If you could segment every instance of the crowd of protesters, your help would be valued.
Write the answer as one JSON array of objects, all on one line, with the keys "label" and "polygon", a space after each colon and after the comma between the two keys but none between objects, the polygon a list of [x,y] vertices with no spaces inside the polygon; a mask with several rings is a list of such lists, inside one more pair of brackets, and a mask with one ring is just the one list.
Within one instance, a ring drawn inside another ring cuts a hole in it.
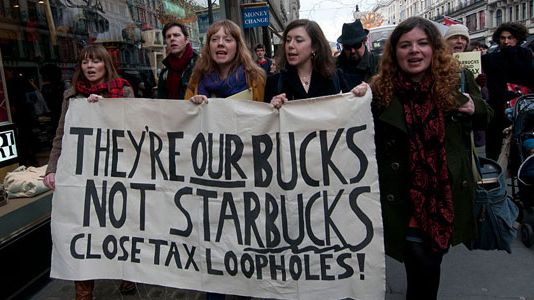
[{"label": "crowd of protesters", "polygon": [[[192,49],[187,27],[179,23],[169,23],[163,29],[167,56],[163,61],[164,68],[159,75],[156,97],[160,99],[185,99],[197,104],[206,104],[209,98],[238,98],[266,102],[279,109],[288,101],[351,92],[357,96],[363,96],[369,88],[373,92],[372,109],[375,125],[375,139],[386,254],[404,263],[407,276],[407,299],[436,299],[439,287],[441,260],[452,245],[468,242],[476,237],[476,228],[472,210],[475,184],[472,171],[472,131],[486,131],[486,150],[488,157],[495,159],[499,156],[503,130],[507,125],[504,112],[508,95],[507,84],[512,83],[534,88],[534,76],[531,51],[521,46],[528,33],[522,24],[506,23],[498,27],[492,38],[499,47],[489,54],[486,44],[471,44],[468,29],[460,24],[450,26],[443,37],[433,22],[420,17],[411,17],[398,24],[386,43],[381,58],[367,49],[367,31],[359,20],[343,25],[341,36],[337,39],[343,50],[337,58],[333,57],[331,48],[319,25],[314,21],[303,19],[292,21],[283,31],[282,44],[275,58],[266,58],[266,47],[261,44],[255,46],[256,61],[246,45],[240,26],[229,20],[217,21],[208,28],[206,42],[199,55]],[[73,79],[74,86],[66,93],[45,181],[50,188],[55,188],[55,166],[60,153],[64,119],[70,98],[85,97],[94,101],[102,97],[134,97],[129,82],[120,78],[102,47],[89,46],[83,51]],[[461,68],[451,54],[468,50],[482,51],[482,74],[475,78],[471,71]],[[76,282],[76,300],[92,299],[93,281]],[[208,293],[207,299],[223,299],[224,295]],[[124,292],[128,292],[133,283],[123,282]]]}]

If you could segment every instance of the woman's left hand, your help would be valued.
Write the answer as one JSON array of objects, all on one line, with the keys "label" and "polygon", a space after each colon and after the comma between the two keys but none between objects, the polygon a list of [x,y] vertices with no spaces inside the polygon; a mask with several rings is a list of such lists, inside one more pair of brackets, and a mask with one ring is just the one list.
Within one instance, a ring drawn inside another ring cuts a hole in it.
[{"label": "woman's left hand", "polygon": [[465,93],[463,93],[468,99],[468,101],[458,108],[458,111],[464,113],[468,115],[473,115],[475,111],[475,106],[473,101],[469,94]]},{"label": "woman's left hand", "polygon": [[88,102],[91,103],[95,103],[99,101],[101,99],[103,99],[103,97],[99,95],[94,94],[90,94],[88,98],[87,99]]},{"label": "woman's left hand", "polygon": [[354,96],[359,97],[363,97],[366,93],[369,88],[369,86],[366,82],[362,82],[351,90]]},{"label": "woman's left hand", "polygon": [[189,99],[192,103],[199,104],[206,103],[208,102],[208,98],[204,95],[194,95]]}]

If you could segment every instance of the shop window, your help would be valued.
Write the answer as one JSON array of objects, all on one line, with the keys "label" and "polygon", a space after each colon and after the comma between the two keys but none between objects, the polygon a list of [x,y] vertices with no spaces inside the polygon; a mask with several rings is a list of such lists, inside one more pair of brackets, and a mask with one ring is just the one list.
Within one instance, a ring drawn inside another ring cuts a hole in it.
[{"label": "shop window", "polygon": [[508,12],[508,19],[509,21],[513,21],[513,7],[509,7]]},{"label": "shop window", "polygon": [[3,1],[0,1],[0,17],[6,17],[6,9],[5,5]]},{"label": "shop window", "polygon": [[471,14],[466,17],[466,27],[467,27],[469,31],[476,31],[477,29],[476,23],[477,15],[475,14]]},{"label": "shop window", "polygon": [[[122,1],[108,0],[0,0],[0,61],[0,73],[6,74],[3,80],[4,88],[0,93],[8,96],[7,102],[10,109],[10,120],[22,135],[15,138],[20,141],[20,164],[40,166],[46,164],[60,109],[57,104],[62,102],[63,91],[57,93],[53,100],[42,88],[49,82],[52,73],[56,83],[64,88],[68,88],[74,72],[80,50],[90,43],[100,44],[114,54],[116,66],[129,71],[142,70],[150,88],[154,86],[157,75],[156,55],[165,52],[163,42],[146,48],[142,41],[142,34],[149,29],[161,38],[162,20],[170,20],[176,17],[175,11],[166,11],[160,7],[161,0],[126,0]],[[31,108],[19,107],[19,103],[27,102],[28,97],[37,103],[46,103],[46,110],[42,105]],[[171,1],[176,9],[188,1]],[[198,33],[191,32],[191,39],[198,43]],[[137,75],[131,80],[137,84],[143,80]],[[193,8],[187,8],[188,16],[194,16]],[[23,120],[32,120],[24,124]],[[192,29],[193,24],[186,24]],[[49,28],[56,28],[52,33]]]}]

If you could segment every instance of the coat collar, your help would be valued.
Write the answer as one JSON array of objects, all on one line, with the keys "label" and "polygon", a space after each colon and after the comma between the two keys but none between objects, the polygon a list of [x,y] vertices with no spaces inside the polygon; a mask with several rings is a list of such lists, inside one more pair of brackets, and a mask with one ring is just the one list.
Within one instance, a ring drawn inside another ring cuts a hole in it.
[{"label": "coat collar", "polygon": [[402,105],[397,97],[394,97],[389,106],[382,111],[379,115],[379,120],[383,122],[393,126],[399,129],[405,133],[407,133],[407,129],[404,117],[403,109]]}]

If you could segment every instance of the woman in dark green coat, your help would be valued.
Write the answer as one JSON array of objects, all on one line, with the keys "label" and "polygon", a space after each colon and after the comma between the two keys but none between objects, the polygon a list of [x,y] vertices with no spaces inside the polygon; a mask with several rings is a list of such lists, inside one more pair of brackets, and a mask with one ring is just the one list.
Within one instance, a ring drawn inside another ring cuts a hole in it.
[{"label": "woman in dark green coat", "polygon": [[450,246],[473,239],[477,233],[472,211],[475,184],[473,177],[471,159],[471,132],[473,128],[484,128],[491,114],[482,99],[459,92],[460,86],[459,66],[451,55],[437,28],[428,20],[418,17],[412,17],[399,24],[391,35],[385,46],[379,74],[372,81],[373,100],[372,104],[375,123],[375,139],[383,219],[386,254],[404,263],[407,275],[407,299],[436,299],[439,286],[441,261]]}]

